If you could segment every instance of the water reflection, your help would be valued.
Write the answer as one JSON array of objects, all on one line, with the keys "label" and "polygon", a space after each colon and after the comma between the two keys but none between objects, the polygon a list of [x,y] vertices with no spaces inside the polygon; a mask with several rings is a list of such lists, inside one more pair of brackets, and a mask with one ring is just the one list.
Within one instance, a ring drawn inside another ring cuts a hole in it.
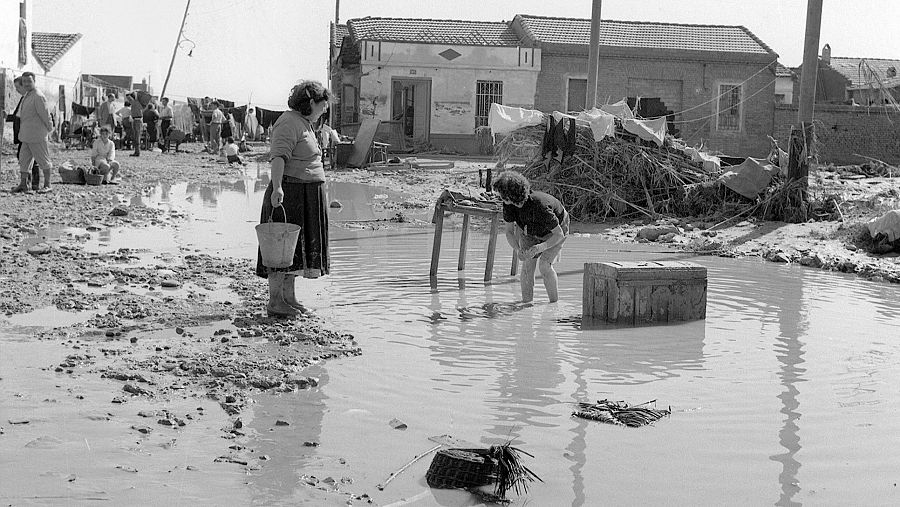
[{"label": "water reflection", "polygon": [[777,396],[782,404],[780,411],[784,416],[783,425],[779,431],[779,442],[786,452],[769,457],[782,464],[782,469],[779,475],[781,493],[776,505],[783,506],[798,506],[802,504],[792,499],[801,491],[798,476],[801,464],[796,457],[801,448],[799,430],[800,408],[798,384],[805,381],[804,374],[806,370],[800,366],[804,363],[804,344],[800,337],[807,335],[809,326],[808,317],[808,305],[804,297],[803,284],[804,277],[791,280],[783,280],[780,285],[783,289],[775,293],[781,296],[776,305],[778,309],[779,334],[774,345],[775,355],[779,363],[778,377],[784,390]]},{"label": "water reflection", "polygon": [[[321,438],[323,421],[327,398],[321,388],[313,388],[286,395],[264,395],[258,398],[253,411],[254,417],[249,426],[252,439],[249,447],[255,450],[254,462],[264,455],[269,458],[261,463],[261,469],[249,475],[248,483],[253,493],[253,505],[289,505],[290,501],[312,489],[300,479],[303,474],[312,475],[322,479],[333,473],[338,481],[341,477],[333,472],[319,473],[323,469],[334,468],[333,464],[319,453],[317,446]],[[320,382],[325,383],[329,380],[326,374],[317,370],[310,373],[321,378]],[[277,421],[285,421],[289,425],[279,425]]]}]

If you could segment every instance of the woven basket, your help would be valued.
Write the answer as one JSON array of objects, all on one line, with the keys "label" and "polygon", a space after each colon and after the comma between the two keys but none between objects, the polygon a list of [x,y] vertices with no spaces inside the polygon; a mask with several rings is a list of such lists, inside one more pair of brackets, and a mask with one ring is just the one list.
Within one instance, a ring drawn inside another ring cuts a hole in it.
[{"label": "woven basket", "polygon": [[105,175],[101,174],[85,173],[84,176],[87,185],[101,185]]},{"label": "woven basket", "polygon": [[84,171],[80,168],[71,169],[60,167],[58,170],[61,178],[61,182],[65,184],[85,184]]},{"label": "woven basket", "polygon": [[433,460],[426,475],[426,481],[429,486],[435,488],[468,488],[488,485],[496,481],[496,461],[488,455],[488,449],[448,449],[438,451]]}]

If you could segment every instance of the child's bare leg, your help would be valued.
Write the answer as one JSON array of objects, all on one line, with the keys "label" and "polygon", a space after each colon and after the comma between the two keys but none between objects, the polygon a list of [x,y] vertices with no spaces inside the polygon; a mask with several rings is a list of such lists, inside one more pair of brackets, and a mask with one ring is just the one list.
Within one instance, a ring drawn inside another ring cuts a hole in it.
[{"label": "child's bare leg", "polygon": [[523,302],[527,303],[533,300],[534,281],[537,263],[537,259],[531,258],[523,261],[522,266],[522,271],[520,275],[520,283]]}]

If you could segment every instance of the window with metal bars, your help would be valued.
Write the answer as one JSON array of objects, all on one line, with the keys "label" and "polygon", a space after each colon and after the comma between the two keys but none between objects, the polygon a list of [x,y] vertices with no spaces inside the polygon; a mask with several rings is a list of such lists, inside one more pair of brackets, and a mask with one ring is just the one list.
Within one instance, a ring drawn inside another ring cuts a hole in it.
[{"label": "window with metal bars", "polygon": [[717,113],[717,123],[716,128],[720,131],[729,131],[736,132],[741,130],[742,96],[742,86],[733,84],[720,84]]},{"label": "window with metal bars", "polygon": [[491,104],[495,103],[502,104],[503,89],[503,85],[502,81],[476,81],[476,104],[475,127],[487,126],[489,113]]}]

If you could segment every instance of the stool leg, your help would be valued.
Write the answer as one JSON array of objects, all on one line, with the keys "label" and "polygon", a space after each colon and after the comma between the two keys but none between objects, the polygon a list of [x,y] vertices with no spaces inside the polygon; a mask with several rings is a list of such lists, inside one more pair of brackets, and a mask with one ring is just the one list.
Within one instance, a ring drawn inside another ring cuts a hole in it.
[{"label": "stool leg", "polygon": [[494,213],[491,223],[490,236],[489,240],[486,265],[485,270],[485,276],[484,281],[489,282],[492,277],[492,271],[494,262],[497,238],[499,222],[499,213]]},{"label": "stool leg", "polygon": [[443,222],[444,218],[444,210],[438,205],[435,210],[435,220],[434,237],[431,262],[430,273],[430,277],[436,277],[438,268],[438,263],[440,254]]},{"label": "stool leg", "polygon": [[518,257],[518,251],[514,249],[512,253],[512,261],[511,265],[510,274],[511,276],[515,276],[517,274],[517,270],[519,262]]},{"label": "stool leg", "polygon": [[458,270],[463,271],[465,268],[467,243],[469,223],[470,217],[468,214],[464,214],[462,230],[460,243],[460,247],[458,265]]}]

